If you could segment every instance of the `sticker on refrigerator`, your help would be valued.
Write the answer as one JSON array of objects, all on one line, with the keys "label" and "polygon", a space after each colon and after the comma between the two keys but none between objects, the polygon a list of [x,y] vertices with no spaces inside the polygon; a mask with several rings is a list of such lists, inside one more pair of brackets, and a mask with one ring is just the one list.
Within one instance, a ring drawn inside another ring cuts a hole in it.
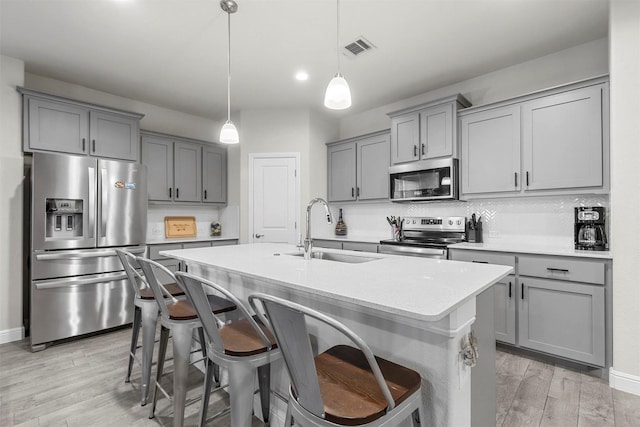
[{"label": "sticker on refrigerator", "polygon": [[121,180],[119,180],[115,182],[114,187],[118,189],[122,189],[122,188],[126,189],[133,190],[136,188],[136,183],[134,182],[125,182]]}]

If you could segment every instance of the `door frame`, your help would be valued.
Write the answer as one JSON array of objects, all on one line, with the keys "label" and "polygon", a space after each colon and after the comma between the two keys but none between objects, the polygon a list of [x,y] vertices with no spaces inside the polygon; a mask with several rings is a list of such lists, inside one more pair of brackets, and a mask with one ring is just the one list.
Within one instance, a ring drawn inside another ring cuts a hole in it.
[{"label": "door frame", "polygon": [[300,152],[277,152],[275,153],[249,153],[249,163],[248,167],[249,177],[248,187],[249,191],[248,196],[248,242],[253,244],[254,236],[254,211],[253,202],[254,188],[253,184],[255,160],[260,159],[287,158],[293,158],[295,162],[295,168],[296,172],[295,177],[295,198],[294,202],[295,210],[295,222],[296,232],[299,233],[300,227],[300,175],[299,171],[300,161]]}]

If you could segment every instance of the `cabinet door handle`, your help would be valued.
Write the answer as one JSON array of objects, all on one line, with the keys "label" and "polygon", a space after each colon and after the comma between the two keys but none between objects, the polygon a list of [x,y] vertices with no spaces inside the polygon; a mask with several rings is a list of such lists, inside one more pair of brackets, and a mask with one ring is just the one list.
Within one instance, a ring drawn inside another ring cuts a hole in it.
[{"label": "cabinet door handle", "polygon": [[569,273],[569,271],[568,269],[564,269],[558,268],[547,267],[547,270],[551,272],[560,272]]},{"label": "cabinet door handle", "polygon": [[418,153],[417,155],[417,145],[414,145],[414,157],[417,157]]},{"label": "cabinet door handle", "polygon": [[521,283],[521,299],[524,300],[524,283]]},{"label": "cabinet door handle", "polygon": [[96,143],[94,138],[92,141],[92,152],[95,153],[95,147]]},{"label": "cabinet door handle", "polygon": [[84,152],[86,148],[86,140],[84,137],[82,140],[82,151]]},{"label": "cabinet door handle", "polygon": [[510,280],[509,285],[509,287],[508,296],[510,300],[512,297],[512,283]]},{"label": "cabinet door handle", "polygon": [[526,186],[529,186],[529,171],[527,171],[526,174]]},{"label": "cabinet door handle", "polygon": [[518,173],[516,172],[514,172],[514,186],[517,187],[518,185]]},{"label": "cabinet door handle", "polygon": [[351,189],[352,198],[355,197],[355,191],[353,187]]},{"label": "cabinet door handle", "polygon": [[472,263],[475,263],[488,264],[488,261],[479,261],[473,260]]},{"label": "cabinet door handle", "polygon": [[179,188],[176,188],[176,199],[179,199]]},{"label": "cabinet door handle", "polygon": [[359,197],[360,195],[360,188],[358,187],[356,187],[356,196]]},{"label": "cabinet door handle", "polygon": [[204,198],[206,201],[207,197],[207,190],[204,190]]},{"label": "cabinet door handle", "polygon": [[422,144],[421,147],[421,153],[424,157],[425,153],[425,144]]},{"label": "cabinet door handle", "polygon": [[173,197],[172,196],[172,189],[173,188],[169,187],[169,198]]}]

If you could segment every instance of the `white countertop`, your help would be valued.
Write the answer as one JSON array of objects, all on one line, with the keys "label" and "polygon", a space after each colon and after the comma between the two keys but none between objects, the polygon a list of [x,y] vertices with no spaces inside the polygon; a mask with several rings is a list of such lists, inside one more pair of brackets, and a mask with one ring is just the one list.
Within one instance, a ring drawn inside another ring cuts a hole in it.
[{"label": "white countertop", "polygon": [[538,254],[543,255],[566,256],[602,259],[613,259],[612,255],[610,251],[589,251],[577,250],[572,246],[563,246],[540,244],[532,244],[520,241],[506,241],[506,242],[472,243],[465,242],[448,246],[452,249],[474,250],[516,253]]},{"label": "white countertop", "polygon": [[513,268],[505,266],[477,264],[452,261],[325,249],[321,251],[374,257],[379,259],[363,263],[345,263],[319,259],[305,260],[300,256],[292,256],[284,254],[299,252],[294,245],[263,243],[218,247],[160,251],[162,255],[256,278],[264,282],[344,302],[348,302],[390,314],[404,316],[423,321],[437,321],[511,272]]},{"label": "white countertop", "polygon": [[201,236],[203,237],[183,238],[155,238],[147,240],[146,244],[150,245],[161,244],[182,243],[199,242],[208,241],[231,240],[239,240],[239,236],[216,236],[218,237],[210,236]]}]

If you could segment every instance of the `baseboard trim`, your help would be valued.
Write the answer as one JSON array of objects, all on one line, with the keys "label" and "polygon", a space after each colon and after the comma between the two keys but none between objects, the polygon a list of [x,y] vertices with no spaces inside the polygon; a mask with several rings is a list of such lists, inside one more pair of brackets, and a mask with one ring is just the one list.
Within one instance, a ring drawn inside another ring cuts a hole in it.
[{"label": "baseboard trim", "polygon": [[0,330],[0,344],[8,343],[10,342],[23,340],[24,336],[24,327],[20,327],[16,328],[4,330]]},{"label": "baseboard trim", "polygon": [[633,375],[618,371],[617,371],[610,367],[609,379],[609,383],[612,388],[629,393],[640,396],[640,376]]}]

